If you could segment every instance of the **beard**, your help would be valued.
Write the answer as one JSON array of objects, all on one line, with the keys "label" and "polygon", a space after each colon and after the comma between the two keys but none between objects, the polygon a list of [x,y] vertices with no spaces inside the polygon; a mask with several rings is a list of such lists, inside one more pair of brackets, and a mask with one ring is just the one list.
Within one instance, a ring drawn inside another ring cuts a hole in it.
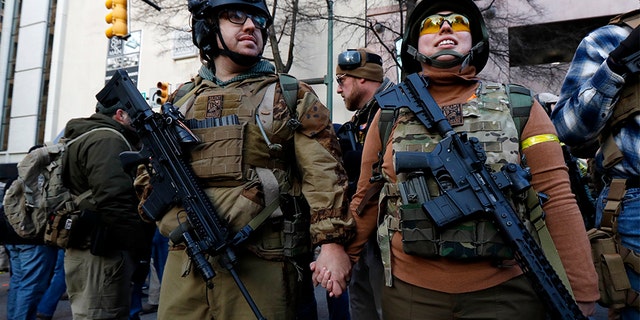
[{"label": "beard", "polygon": [[352,89],[351,95],[347,98],[347,97],[344,98],[345,106],[348,111],[355,111],[359,110],[362,106],[362,92],[358,86],[354,85]]}]

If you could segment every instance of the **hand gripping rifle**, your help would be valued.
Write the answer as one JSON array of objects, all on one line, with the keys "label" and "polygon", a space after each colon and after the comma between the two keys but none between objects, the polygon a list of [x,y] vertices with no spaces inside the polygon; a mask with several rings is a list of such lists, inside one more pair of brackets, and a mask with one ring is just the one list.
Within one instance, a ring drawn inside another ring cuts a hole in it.
[{"label": "hand gripping rifle", "polygon": [[530,188],[530,174],[517,164],[509,163],[503,166],[500,172],[489,172],[485,165],[486,155],[477,138],[469,138],[463,133],[456,133],[427,89],[428,82],[418,74],[411,74],[400,84],[375,96],[381,108],[390,107],[408,107],[429,130],[436,130],[443,138],[432,152],[395,152],[395,169],[397,173],[423,171],[432,174],[441,189],[442,195],[422,202],[422,208],[440,228],[472,214],[487,214],[491,216],[505,239],[514,249],[516,260],[533,285],[537,292],[555,315],[554,319],[587,319],[582,313],[574,300],[544,255],[543,251],[526,229],[503,192],[510,191],[515,195],[521,195]]},{"label": "hand gripping rifle", "polygon": [[184,242],[188,254],[207,283],[215,276],[215,272],[206,258],[207,254],[220,256],[221,263],[230,273],[258,320],[265,319],[260,312],[234,268],[237,258],[232,248],[248,238],[248,232],[239,232],[231,241],[227,227],[220,219],[211,202],[198,184],[192,168],[187,164],[183,146],[199,142],[198,138],[183,124],[184,117],[169,103],[162,106],[162,113],[153,112],[138,91],[125,71],[118,70],[103,89],[96,96],[97,100],[104,105],[112,105],[119,102],[133,120],[132,124],[141,140],[143,147],[139,152],[123,152],[120,156],[124,166],[143,163],[151,166],[151,183],[153,190],[142,206],[144,213],[158,222],[173,204],[181,205],[187,213],[187,221],[180,223],[179,227],[170,236],[174,243]]}]

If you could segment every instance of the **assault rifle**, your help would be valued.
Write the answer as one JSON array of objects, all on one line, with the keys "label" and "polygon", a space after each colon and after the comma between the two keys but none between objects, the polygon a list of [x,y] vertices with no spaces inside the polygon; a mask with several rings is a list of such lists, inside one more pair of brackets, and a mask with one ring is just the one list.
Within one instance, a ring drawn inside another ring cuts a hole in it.
[{"label": "assault rifle", "polygon": [[395,170],[399,173],[423,172],[432,174],[442,191],[442,196],[425,199],[421,207],[432,219],[438,227],[443,227],[470,215],[485,214],[492,216],[504,238],[513,248],[516,260],[556,319],[587,319],[582,313],[574,300],[546,258],[542,250],[525,228],[503,192],[508,191],[515,195],[520,195],[527,191],[530,186],[530,174],[519,165],[513,163],[505,164],[500,172],[489,172],[485,165],[486,155],[477,138],[469,138],[463,133],[456,133],[427,89],[428,82],[418,74],[411,74],[401,83],[375,96],[381,108],[408,107],[430,131],[436,130],[443,138],[432,152],[395,152]]},{"label": "assault rifle", "polygon": [[228,270],[258,319],[265,319],[260,312],[234,268],[237,258],[232,248],[248,238],[249,234],[245,229],[230,240],[228,227],[220,219],[211,202],[198,184],[193,170],[187,163],[183,147],[200,141],[183,123],[184,118],[170,103],[162,106],[162,113],[153,112],[138,91],[125,71],[118,70],[103,89],[95,96],[101,104],[109,106],[119,102],[133,120],[132,124],[141,140],[143,147],[139,152],[127,152],[120,155],[124,166],[130,166],[134,164],[146,163],[150,170],[152,191],[142,207],[145,214],[156,221],[160,220],[172,205],[182,205],[188,217],[171,235],[171,239],[176,243],[184,242],[188,254],[207,283],[215,276],[215,272],[204,255],[220,256],[221,264]]}]

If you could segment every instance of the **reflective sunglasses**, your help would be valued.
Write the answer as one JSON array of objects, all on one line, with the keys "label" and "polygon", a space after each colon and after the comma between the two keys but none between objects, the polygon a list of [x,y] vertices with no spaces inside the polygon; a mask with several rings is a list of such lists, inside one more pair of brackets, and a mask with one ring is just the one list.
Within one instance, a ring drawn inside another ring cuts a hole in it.
[{"label": "reflective sunglasses", "polygon": [[245,23],[248,18],[250,18],[257,29],[265,29],[268,21],[267,17],[260,15],[252,15],[240,10],[230,9],[220,11],[219,18],[224,18],[235,24],[242,25]]},{"label": "reflective sunglasses", "polygon": [[[364,65],[360,52],[354,49],[350,49],[346,51],[339,54],[338,59],[338,63],[339,67],[343,70],[352,70]],[[378,64],[382,66],[382,59],[379,55],[371,53],[366,53],[366,59],[365,63],[369,62]]]},{"label": "reflective sunglasses", "polygon": [[452,30],[456,32],[465,31],[470,32],[470,23],[467,17],[460,14],[454,13],[443,15],[437,14],[426,17],[422,22],[420,35],[438,33],[444,23],[444,22],[448,22]]}]

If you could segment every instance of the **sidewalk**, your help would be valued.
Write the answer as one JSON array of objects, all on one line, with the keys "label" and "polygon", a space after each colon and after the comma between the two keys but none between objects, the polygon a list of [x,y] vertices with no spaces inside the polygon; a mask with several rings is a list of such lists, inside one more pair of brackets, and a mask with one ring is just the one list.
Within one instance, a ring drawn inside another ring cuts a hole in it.
[{"label": "sidewalk", "polygon": [[[0,319],[7,319],[7,300],[9,285],[10,276],[9,273],[4,272],[0,274]],[[69,300],[61,300],[58,304],[56,311],[52,319],[55,320],[72,320],[72,315]],[[141,315],[141,320],[156,320],[156,313],[152,313],[148,314]]]},{"label": "sidewalk", "polygon": [[[9,273],[3,272],[5,273],[0,273],[0,319],[7,319],[7,297],[8,293],[10,276]],[[69,300],[61,300],[59,303],[52,320],[72,320],[72,315]],[[328,314],[326,308],[326,303],[324,291],[320,286],[315,290],[318,307],[318,319],[323,320],[328,319]],[[158,314],[154,313],[141,315],[141,320],[156,320]],[[143,303],[147,302],[143,299]]]},{"label": "sidewalk", "polygon": [[[7,319],[6,308],[8,290],[9,286],[9,273],[0,273],[0,319]],[[70,305],[68,300],[61,300],[58,305],[58,307],[53,317],[53,320],[71,320],[72,317]],[[323,320],[328,319],[324,289],[317,287],[315,291],[318,305],[318,319]],[[589,318],[592,320],[607,320],[607,310],[599,306],[598,305],[596,316]],[[158,314],[154,313],[146,314],[141,316],[141,320],[156,320]]]}]

